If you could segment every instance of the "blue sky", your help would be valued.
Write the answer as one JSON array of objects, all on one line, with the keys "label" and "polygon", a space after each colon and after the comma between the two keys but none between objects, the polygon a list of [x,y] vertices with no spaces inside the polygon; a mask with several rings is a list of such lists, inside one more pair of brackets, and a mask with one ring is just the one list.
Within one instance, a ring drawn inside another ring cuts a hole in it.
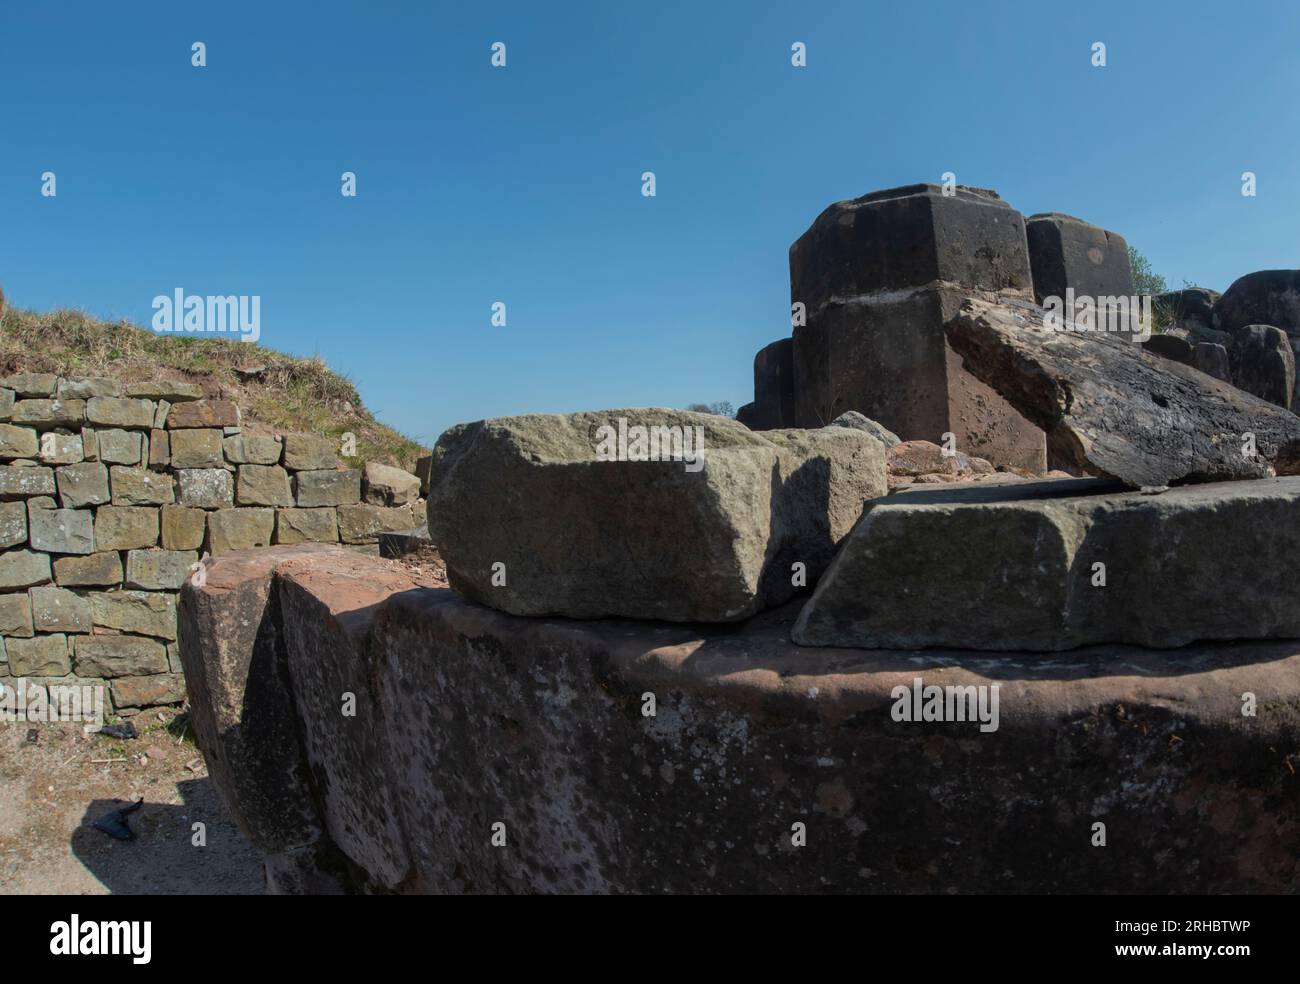
[{"label": "blue sky", "polygon": [[[995,188],[1021,212],[1065,211],[1124,234],[1174,286],[1187,280],[1220,289],[1249,270],[1300,266],[1300,129],[1293,118],[1300,85],[1300,9],[1293,3],[955,3],[793,2],[705,3],[209,3],[134,1],[130,3],[6,3],[0,23],[0,92],[5,138],[0,160],[0,282],[13,304],[38,310],[64,306],[147,325],[152,297],[182,287],[192,294],[260,294],[263,344],[298,355],[318,354],[351,378],[379,418],[426,442],[457,421],[511,413],[751,399],[753,351],[788,332],[788,247],[829,202],[954,171],[961,183]],[[1258,174],[1258,197],[1241,197],[1242,171]],[[57,173],[58,197],[40,196],[40,174]],[[358,197],[340,195],[340,174],[357,173]],[[192,42],[207,44],[208,67],[190,66]],[[807,68],[790,66],[792,42],[807,44]],[[492,302],[507,303],[507,326],[489,325]],[[642,171],[656,172],[657,197],[640,195]],[[492,42],[506,43],[507,67],[490,66]],[[1093,41],[1107,44],[1106,68],[1090,65]]]}]

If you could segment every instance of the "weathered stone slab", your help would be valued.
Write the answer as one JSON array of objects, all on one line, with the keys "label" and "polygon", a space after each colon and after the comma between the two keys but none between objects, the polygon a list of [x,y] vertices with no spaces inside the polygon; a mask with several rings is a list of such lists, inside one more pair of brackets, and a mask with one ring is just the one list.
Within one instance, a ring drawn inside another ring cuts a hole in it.
[{"label": "weathered stone slab", "polygon": [[15,399],[14,391],[0,387],[0,420],[8,420],[12,414],[12,410]]},{"label": "weathered stone slab", "polygon": [[380,532],[409,530],[419,521],[410,506],[384,507],[362,503],[340,506],[336,509],[340,541],[351,544],[367,544],[376,543]]},{"label": "weathered stone slab", "polygon": [[171,431],[169,444],[172,467],[179,469],[196,469],[221,468],[225,463],[223,448],[223,434],[221,428],[193,428],[193,429]]},{"label": "weathered stone slab", "polygon": [[34,585],[50,582],[50,557],[46,554],[20,549],[0,553],[0,589],[9,589],[24,588]]},{"label": "weathered stone slab", "polygon": [[294,502],[288,473],[278,465],[263,465],[248,464],[239,466],[238,471],[236,491],[236,503],[241,506],[292,506]]},{"label": "weathered stone slab", "polygon": [[100,461],[111,464],[138,465],[144,460],[144,443],[145,435],[139,432],[113,428],[95,431],[98,451],[97,456]]},{"label": "weathered stone slab", "polygon": [[191,572],[191,566],[199,560],[195,550],[181,551],[151,549],[128,551],[125,582],[127,587],[145,590],[159,590],[170,591],[179,589]]},{"label": "weathered stone slab", "polygon": [[[446,562],[452,586],[478,602],[520,614],[563,614],[575,617],[619,616],[712,621],[738,620],[793,596],[793,564],[803,564],[808,584],[814,583],[840,540],[860,514],[862,501],[885,492],[884,448],[874,437],[845,428],[754,433],[730,418],[678,411],[642,409],[501,418],[453,427],[438,440],[428,507],[430,531]],[[703,462],[625,460],[640,456],[633,427],[702,429]],[[345,540],[345,510],[340,508],[340,531]],[[617,448],[620,427],[627,439]]]},{"label": "weathered stone slab", "polygon": [[209,770],[240,829],[261,852],[283,852],[319,842],[323,834],[308,766],[297,736],[296,711],[288,686],[287,660],[278,615],[279,598],[271,591],[273,569],[296,557],[311,558],[327,547],[306,545],[227,555],[210,561],[203,588],[188,580],[180,592],[180,654],[190,692],[192,725]]},{"label": "weathered stone slab", "polygon": [[256,507],[242,508],[224,508],[208,513],[208,549],[213,555],[265,546],[271,544],[275,523],[275,510],[271,508]]},{"label": "weathered stone slab", "polygon": [[114,586],[121,584],[123,577],[123,570],[120,556],[114,549],[83,556],[68,556],[55,559],[53,564],[54,580],[61,586],[67,587]]},{"label": "weathered stone slab", "polygon": [[33,623],[36,630],[42,632],[89,633],[93,627],[90,603],[80,596],[65,588],[53,586],[36,586],[29,589]]},{"label": "weathered stone slab", "polygon": [[85,635],[72,640],[72,657],[77,675],[111,678],[138,676],[169,672],[166,645],[154,639],[131,635]]},{"label": "weathered stone slab", "polygon": [[110,690],[115,709],[130,708],[140,708],[182,703],[185,699],[186,693],[185,678],[177,674],[164,673],[138,677],[120,677],[112,680]]},{"label": "weathered stone slab", "polygon": [[101,550],[126,550],[153,546],[158,543],[159,529],[159,510],[154,507],[114,506],[101,506],[95,512],[95,541]]},{"label": "weathered stone slab", "polygon": [[949,646],[986,650],[1060,650],[1101,643],[1127,643],[1167,649],[1200,640],[1300,638],[1300,611],[1293,582],[1284,572],[1300,542],[1300,476],[1271,480],[1186,486],[1154,495],[1122,490],[1120,484],[1086,479],[909,491],[870,503],[796,622],[792,637],[798,644],[898,648]]},{"label": "weathered stone slab", "polygon": [[228,426],[238,427],[240,422],[239,408],[232,401],[204,399],[178,403],[172,407],[168,414],[167,427],[171,430],[194,428],[220,428]]},{"label": "weathered stone slab", "polygon": [[83,461],[84,457],[81,433],[70,433],[63,431],[47,431],[41,435],[39,458],[43,463],[50,465],[62,465],[73,464]]},{"label": "weathered stone slab", "polygon": [[1281,329],[1268,325],[1247,325],[1236,330],[1228,353],[1233,382],[1238,388],[1285,409],[1292,409],[1296,384],[1296,361],[1288,336]]},{"label": "weathered stone slab", "polygon": [[94,625],[124,632],[170,640],[177,639],[175,597],[169,594],[132,590],[93,593],[89,595]]},{"label": "weathered stone slab", "polygon": [[361,473],[356,470],[332,470],[300,471],[293,476],[297,506],[304,507],[339,506],[359,503],[361,495]]},{"label": "weathered stone slab", "polygon": [[240,434],[223,438],[223,447],[226,460],[235,465],[246,464],[273,465],[279,462],[282,452],[281,440],[275,437]]},{"label": "weathered stone slab", "polygon": [[766,430],[795,427],[795,403],[793,349],[793,338],[784,338],[770,344],[755,354],[753,369],[755,398],[743,422],[753,430]]},{"label": "weathered stone slab", "polygon": [[171,467],[170,443],[170,434],[165,430],[155,428],[150,431],[148,442],[148,463],[151,468],[166,468]]},{"label": "weathered stone slab", "polygon": [[206,532],[206,513],[202,509],[179,506],[163,506],[161,510],[161,546],[167,550],[196,550],[202,545]]},{"label": "weathered stone slab", "polygon": [[891,431],[857,411],[847,411],[831,422],[829,426],[844,427],[865,432],[876,438],[887,449],[903,442],[900,438]]},{"label": "weathered stone slab", "polygon": [[55,491],[54,473],[50,468],[12,465],[0,465],[0,499],[10,500],[45,495],[53,495]]},{"label": "weathered stone slab", "polygon": [[85,420],[98,427],[130,429],[148,429],[153,426],[155,407],[151,400],[113,397],[93,397],[86,402],[84,412]]},{"label": "weathered stone slab", "polygon": [[102,463],[94,462],[84,462],[60,467],[55,471],[59,498],[64,508],[78,508],[107,504],[110,500],[108,471]]},{"label": "weathered stone slab", "polygon": [[31,424],[39,430],[47,430],[54,427],[80,427],[85,420],[86,402],[78,400],[25,399],[15,403],[11,413],[11,421],[16,424]]},{"label": "weathered stone slab", "polygon": [[122,384],[114,379],[102,377],[87,377],[72,379],[59,379],[55,393],[59,400],[75,399],[85,401],[95,397],[121,397],[123,389]]},{"label": "weathered stone slab", "polygon": [[0,387],[11,390],[20,398],[48,398],[54,394],[58,381],[57,375],[49,373],[21,373],[6,377],[0,381]]},{"label": "weathered stone slab", "polygon": [[276,510],[276,520],[275,543],[280,544],[295,544],[305,542],[339,542],[339,532],[335,508],[292,508]]},{"label": "weathered stone slab", "polygon": [[35,429],[31,427],[26,427],[9,424],[0,424],[0,458],[10,459],[15,458],[35,458],[39,451],[38,437]]},{"label": "weathered stone slab", "polygon": [[27,592],[0,594],[0,636],[15,637],[31,637],[34,633],[30,600]]},{"label": "weathered stone slab", "polygon": [[174,478],[170,474],[151,471],[146,469],[114,466],[110,470],[110,478],[113,506],[143,506],[172,504],[175,500]]},{"label": "weathered stone slab", "polygon": [[1122,236],[1068,215],[1057,213],[1041,213],[1028,217],[1025,226],[1036,301],[1041,305],[1047,297],[1066,298],[1068,289],[1093,299],[1118,296],[1131,297],[1135,292],[1127,244]]},{"label": "weathered stone slab", "polygon": [[1200,342],[1193,345],[1193,365],[1201,371],[1223,381],[1232,383],[1229,354],[1226,347],[1222,344],[1207,342]]},{"label": "weathered stone slab", "polygon": [[164,400],[174,403],[202,399],[203,393],[200,384],[173,380],[153,380],[127,384],[126,396],[151,400]]},{"label": "weathered stone slab", "polygon": [[1116,477],[1134,486],[1161,486],[1179,482],[1262,477],[1293,473],[1300,465],[1300,417],[1190,368],[1146,354],[1126,336],[1053,330],[1044,326],[1042,310],[1029,305],[998,305],[972,298],[947,325],[948,338],[970,371],[995,388],[1024,415],[1047,431],[1055,456],[1093,474]]},{"label": "weathered stone slab", "polygon": [[334,469],[339,465],[335,450],[335,441],[318,435],[300,434],[285,434],[283,438],[283,464],[286,468],[297,471]]},{"label": "weathered stone slab", "polygon": [[24,638],[10,638],[6,640],[5,647],[9,663],[10,675],[14,677],[61,677],[71,672],[66,635],[53,634]]},{"label": "weathered stone slab", "polygon": [[36,509],[28,511],[29,541],[34,549],[51,553],[84,555],[95,552],[94,515],[91,510],[57,509]]},{"label": "weathered stone slab", "polygon": [[420,480],[417,476],[399,468],[371,462],[365,465],[364,474],[365,502],[375,505],[397,506],[415,501],[419,496]]},{"label": "weathered stone slab", "polygon": [[0,548],[7,548],[26,543],[28,538],[27,527],[27,509],[25,503],[21,501],[0,502]]},{"label": "weathered stone slab", "polygon": [[181,469],[176,472],[179,489],[178,505],[207,509],[216,509],[232,506],[234,502],[233,491],[233,483],[229,472],[220,468],[213,469]]}]

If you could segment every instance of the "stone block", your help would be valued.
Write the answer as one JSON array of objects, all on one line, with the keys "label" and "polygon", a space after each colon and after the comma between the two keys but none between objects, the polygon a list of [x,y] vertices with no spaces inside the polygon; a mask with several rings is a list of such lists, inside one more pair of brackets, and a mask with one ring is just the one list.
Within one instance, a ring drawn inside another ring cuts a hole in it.
[{"label": "stone block", "polygon": [[298,471],[293,477],[297,506],[304,507],[337,506],[359,503],[361,493],[360,472],[355,470]]},{"label": "stone block", "polygon": [[196,550],[181,551],[150,549],[146,550],[132,550],[128,552],[125,581],[126,587],[157,591],[174,591],[181,587],[191,572],[191,567],[199,560]]},{"label": "stone block", "polygon": [[10,420],[15,399],[14,391],[6,388],[0,388],[0,420]]},{"label": "stone block", "polygon": [[340,540],[347,544],[368,544],[377,543],[378,535],[382,532],[411,530],[420,523],[410,505],[391,507],[376,506],[367,503],[338,506],[337,513]]},{"label": "stone block", "polygon": [[335,450],[336,444],[332,439],[310,434],[285,434],[283,438],[283,464],[285,468],[296,471],[313,471],[334,469],[339,465]]},{"label": "stone block", "polygon": [[12,465],[0,465],[0,499],[8,500],[55,494],[55,484],[54,473],[49,467],[39,467]]},{"label": "stone block", "polygon": [[26,592],[0,594],[0,636],[13,637],[30,637],[34,635],[34,631],[30,598]]},{"label": "stone block", "polygon": [[232,402],[225,400],[204,400],[176,403],[169,412],[167,422],[168,429],[172,430],[196,428],[222,428],[228,426],[239,426],[240,416],[238,407]]},{"label": "stone block", "polygon": [[158,543],[159,533],[159,509],[154,507],[118,506],[100,506],[95,512],[95,541],[101,550],[125,550],[152,547]]},{"label": "stone block", "polygon": [[174,403],[203,399],[202,387],[195,383],[171,380],[152,380],[127,384],[126,396],[151,400],[164,400]]},{"label": "stone block", "polygon": [[176,620],[175,595],[133,590],[122,590],[88,594],[91,605],[94,625],[119,631],[169,640],[176,640]]},{"label": "stone block", "polygon": [[295,544],[305,542],[339,542],[339,532],[336,512],[335,508],[290,508],[276,510],[275,544]]},{"label": "stone block", "polygon": [[71,672],[66,635],[53,634],[20,639],[10,637],[5,643],[11,677],[61,677]]},{"label": "stone block", "polygon": [[31,427],[26,427],[9,424],[0,424],[0,458],[10,459],[17,458],[35,458],[39,451],[38,435],[35,429]]},{"label": "stone block", "polygon": [[47,431],[41,435],[39,457],[42,462],[48,465],[65,465],[78,463],[84,460],[83,444],[80,432],[70,433],[63,431]]},{"label": "stone block", "polygon": [[397,506],[413,502],[419,497],[420,481],[417,476],[398,468],[372,462],[365,465],[364,476],[365,502],[376,505]]},{"label": "stone block", "polygon": [[114,379],[102,377],[88,377],[72,379],[60,379],[57,384],[56,397],[61,400],[73,399],[86,401],[94,397],[121,397],[123,389],[122,384]]},{"label": "stone block", "polygon": [[206,514],[202,509],[168,505],[161,508],[161,545],[165,550],[180,551],[195,551],[202,545],[206,531]]},{"label": "stone block", "polygon": [[754,430],[765,430],[795,427],[795,411],[793,338],[785,338],[772,343],[760,350],[754,357],[754,401],[749,405],[742,422]]},{"label": "stone block", "polygon": [[172,466],[177,469],[195,469],[222,468],[225,463],[223,452],[223,438],[220,428],[195,428],[170,432],[170,450]]},{"label": "stone block", "polygon": [[240,434],[224,438],[223,443],[225,458],[228,462],[238,465],[246,464],[273,465],[278,463],[282,453],[282,442],[276,437]]},{"label": "stone block", "polygon": [[153,425],[155,410],[154,403],[147,399],[141,399],[114,397],[93,397],[85,403],[85,420],[91,424],[99,427],[127,429],[150,429]]},{"label": "stone block", "polygon": [[114,466],[110,469],[110,482],[112,494],[112,504],[116,506],[142,506],[172,504],[175,500],[174,479],[170,474],[156,472],[145,469]]},{"label": "stone block", "polygon": [[72,640],[72,654],[73,664],[78,675],[99,677],[109,679],[165,673],[170,671],[166,645],[154,639],[140,636],[117,634],[113,635],[87,635]]},{"label": "stone block", "polygon": [[1066,298],[1068,289],[1072,288],[1076,296],[1087,296],[1094,300],[1105,297],[1132,297],[1135,292],[1127,245],[1122,236],[1068,215],[1057,213],[1040,213],[1026,219],[1026,230],[1035,299],[1041,305],[1047,297]]},{"label": "stone block", "polygon": [[110,500],[108,471],[102,463],[94,462],[84,462],[60,467],[55,472],[59,498],[64,508],[78,508],[107,504]]},{"label": "stone block", "polygon": [[253,507],[249,508],[225,508],[208,513],[208,551],[214,555],[270,545],[275,527],[275,510],[270,508]]},{"label": "stone block", "polygon": [[34,549],[51,553],[83,555],[93,553],[95,549],[94,525],[95,521],[93,511],[86,509],[42,509],[29,511],[29,541]]},{"label": "stone block", "polygon": [[165,469],[171,466],[169,433],[161,429],[154,429],[150,431],[149,444],[148,463],[151,468]]},{"label": "stone block", "polygon": [[120,677],[112,680],[110,691],[114,708],[120,710],[124,708],[142,708],[183,703],[186,695],[185,678],[176,674],[162,673],[147,676],[133,677]]},{"label": "stone block", "polygon": [[99,461],[97,432],[92,428],[82,426],[81,431],[84,458],[88,461]]},{"label": "stone block", "polygon": [[294,502],[288,473],[278,465],[263,465],[245,464],[238,467],[236,494],[236,503],[241,506],[292,506]]},{"label": "stone block", "polygon": [[80,427],[85,419],[85,401],[75,400],[65,400],[28,399],[16,401],[11,414],[11,421],[16,424],[29,424],[42,431],[57,427]]},{"label": "stone block", "polygon": [[1292,409],[1296,385],[1296,360],[1288,336],[1281,329],[1268,325],[1249,325],[1238,328],[1233,334],[1231,347],[1228,351],[1232,379],[1235,386],[1262,399],[1286,409]]},{"label": "stone block", "polygon": [[114,550],[107,550],[84,556],[66,556],[55,559],[53,565],[54,579],[58,585],[65,587],[109,587],[121,584],[123,579],[123,570],[120,555]]},{"label": "stone block", "polygon": [[10,590],[50,582],[50,559],[47,554],[18,549],[0,553],[0,590]]},{"label": "stone block", "polygon": [[184,469],[176,471],[179,488],[178,505],[207,509],[224,508],[233,505],[233,485],[230,473],[223,469]]},{"label": "stone block", "polygon": [[0,381],[0,387],[13,391],[19,398],[47,398],[54,395],[58,381],[58,375],[49,373],[21,373],[6,377]]},{"label": "stone block", "polygon": [[0,548],[7,548],[26,543],[28,538],[27,527],[27,509],[25,503],[20,501],[0,502]]},{"label": "stone block", "polygon": [[98,460],[110,464],[139,465],[143,459],[143,445],[145,437],[142,433],[118,429],[106,429],[96,431],[98,454]]},{"label": "stone block", "polygon": [[32,618],[36,631],[47,633],[90,633],[93,627],[90,603],[72,591],[57,586],[36,586],[29,589]]}]

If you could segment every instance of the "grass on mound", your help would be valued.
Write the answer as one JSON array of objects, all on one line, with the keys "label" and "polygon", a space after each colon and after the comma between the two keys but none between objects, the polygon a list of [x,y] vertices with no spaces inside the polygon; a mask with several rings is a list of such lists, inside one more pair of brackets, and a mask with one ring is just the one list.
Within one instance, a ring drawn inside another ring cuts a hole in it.
[{"label": "grass on mound", "polygon": [[[371,460],[413,470],[416,458],[428,453],[421,445],[377,421],[364,407],[352,381],[328,368],[320,358],[301,359],[255,344],[220,338],[156,334],[126,322],[108,323],[71,309],[41,313],[6,307],[0,317],[0,376],[21,372],[54,372],[63,376],[98,376],[114,378],[125,383],[160,380],[181,380],[201,384],[207,397],[232,400],[242,408],[248,433],[299,432],[318,434],[341,440],[348,431],[356,437],[356,456],[344,459],[352,466]],[[236,369],[261,371],[241,376]]]}]

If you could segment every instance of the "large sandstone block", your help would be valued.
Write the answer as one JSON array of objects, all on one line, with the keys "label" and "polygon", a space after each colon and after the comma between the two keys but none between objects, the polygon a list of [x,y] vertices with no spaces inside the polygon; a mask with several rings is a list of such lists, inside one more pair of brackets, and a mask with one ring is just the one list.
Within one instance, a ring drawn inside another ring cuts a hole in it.
[{"label": "large sandstone block", "polygon": [[94,524],[95,520],[92,510],[56,509],[33,509],[29,511],[29,539],[33,549],[60,554],[89,554],[95,552]]},{"label": "large sandstone block", "polygon": [[61,677],[71,672],[66,635],[53,634],[20,639],[11,637],[5,643],[11,677]]},{"label": "large sandstone block", "polygon": [[1232,333],[1249,325],[1273,325],[1285,331],[1295,344],[1300,343],[1300,270],[1268,270],[1250,273],[1239,278],[1215,301],[1213,311],[1214,327],[1221,331]]},{"label": "large sandstone block", "polygon": [[1296,383],[1296,359],[1286,333],[1270,325],[1247,325],[1236,330],[1228,353],[1232,380],[1237,387],[1262,399],[1286,409],[1292,409]]},{"label": "large sandstone block", "polygon": [[334,469],[339,465],[335,450],[335,443],[330,439],[316,435],[302,434],[285,434],[283,440],[283,466],[294,471],[310,471]]},{"label": "large sandstone block", "polygon": [[179,487],[178,505],[206,509],[218,509],[234,505],[233,486],[230,473],[222,468],[213,469],[179,469],[176,474]]},{"label": "large sandstone block", "polygon": [[123,569],[119,553],[115,549],[82,556],[68,556],[55,559],[53,565],[54,580],[62,587],[115,586],[121,584],[123,577]]},{"label": "large sandstone block", "polygon": [[742,422],[755,431],[795,427],[795,403],[793,349],[793,338],[784,338],[770,344],[759,351],[754,357],[754,400]]},{"label": "large sandstone block", "polygon": [[90,603],[80,596],[65,588],[53,586],[37,586],[29,589],[33,623],[38,632],[90,633],[93,627]]},{"label": "large sandstone block", "polygon": [[275,437],[240,434],[223,438],[224,459],[235,465],[246,464],[273,465],[279,462],[282,452],[282,445],[280,439]]},{"label": "large sandstone block", "polygon": [[151,400],[114,397],[93,397],[85,403],[85,420],[98,427],[129,429],[148,429],[153,426],[155,407]]},{"label": "large sandstone block", "polygon": [[115,709],[132,708],[141,708],[182,703],[186,696],[185,678],[178,674],[164,673],[138,677],[119,677],[111,681],[110,692]]},{"label": "large sandstone block", "polygon": [[51,465],[65,465],[78,463],[84,460],[83,444],[80,432],[70,433],[63,431],[48,431],[41,435],[39,458],[43,463]]},{"label": "large sandstone block", "polygon": [[276,519],[275,542],[279,544],[295,544],[305,542],[339,542],[339,533],[336,510],[332,508],[291,508],[276,510]]},{"label": "large sandstone block", "polygon": [[1125,491],[1117,484],[1090,479],[907,491],[870,504],[797,620],[792,637],[799,644],[918,649],[939,646],[992,650],[1061,650],[1102,643],[1127,643],[1167,649],[1200,640],[1300,638],[1300,612],[1292,579],[1281,570],[1300,547],[1300,476],[1265,481],[1217,483],[1182,487],[1154,495]]},{"label": "large sandstone block", "polygon": [[225,462],[223,450],[223,431],[219,428],[195,428],[170,432],[169,449],[172,467],[180,469],[222,468]]},{"label": "large sandstone block", "polygon": [[10,459],[19,458],[35,458],[39,451],[38,435],[34,428],[5,424],[0,424],[0,458]]},{"label": "large sandstone block", "polygon": [[55,392],[58,381],[58,375],[47,373],[22,373],[9,376],[0,381],[0,387],[11,390],[18,396],[24,398],[47,398],[52,396]]},{"label": "large sandstone block", "polygon": [[161,549],[129,550],[127,557],[125,583],[127,587],[155,591],[177,591],[189,575],[191,568],[199,559],[196,550],[177,551]]},{"label": "large sandstone block", "polygon": [[310,560],[328,547],[309,545],[227,555],[211,561],[202,587],[188,580],[180,592],[180,653],[191,698],[191,721],[209,771],[241,831],[262,852],[279,853],[320,842],[323,833],[308,765],[298,739],[294,700],[288,685],[287,657],[278,616],[279,600],[272,588],[273,569],[298,557]]},{"label": "large sandstone block", "polygon": [[46,554],[21,549],[6,551],[0,554],[0,589],[8,590],[46,583],[50,581],[50,557]]},{"label": "large sandstone block", "polygon": [[1022,216],[989,190],[960,188],[947,197],[937,185],[917,185],[873,194],[829,207],[790,249],[791,302],[804,305],[804,324],[796,320],[793,337],[794,421],[799,427],[823,427],[846,411],[857,410],[908,440],[921,439],[942,443],[944,433],[953,433],[960,450],[1004,465],[1042,472],[1046,466],[1043,436],[997,394],[965,372],[960,360],[946,345],[943,326],[971,290],[995,291],[1030,300],[1032,283]]},{"label": "large sandstone block", "polygon": [[174,403],[202,399],[203,393],[200,384],[182,381],[168,380],[150,380],[128,384],[126,388],[126,396],[151,400],[164,400]]},{"label": "large sandstone block", "polygon": [[61,400],[75,399],[84,401],[96,397],[118,397],[122,395],[123,387],[119,381],[103,377],[88,377],[73,379],[58,379],[56,397]]},{"label": "large sandstone block", "polygon": [[0,636],[9,637],[31,637],[34,633],[30,599],[26,592],[18,593],[0,594]]},{"label": "large sandstone block", "polygon": [[112,494],[112,505],[117,506],[154,506],[175,503],[174,479],[170,474],[156,472],[145,469],[114,465],[110,470],[110,482]]},{"label": "large sandstone block", "polygon": [[17,401],[13,407],[10,418],[14,424],[29,424],[40,430],[47,430],[56,427],[80,427],[85,420],[86,402],[79,400],[26,399]]},{"label": "large sandstone block", "polygon": [[1025,222],[1035,299],[1041,305],[1047,297],[1066,298],[1068,289],[1093,299],[1108,297],[1132,297],[1135,291],[1127,245],[1122,236],[1068,215],[1057,213],[1041,213],[1030,216]]},{"label": "large sandstone block", "polygon": [[236,427],[240,426],[240,415],[238,407],[232,401],[203,399],[179,403],[170,409],[167,419],[167,427],[171,430],[195,428],[213,428]]},{"label": "large sandstone block", "polygon": [[95,431],[98,460],[108,464],[139,465],[144,459],[144,447],[145,435],[139,432],[114,428]]},{"label": "large sandstone block", "polygon": [[148,675],[167,672],[169,668],[166,645],[148,637],[118,634],[112,635],[81,636],[74,640],[72,646],[73,661],[77,675],[110,678]]},{"label": "large sandstone block", "polygon": [[993,304],[973,297],[947,325],[949,340],[971,371],[1047,432],[1054,456],[1064,463],[1096,475],[1116,477],[1136,487],[1289,474],[1300,468],[1300,418],[1194,369],[1148,354],[1123,335],[1050,329],[1044,324],[1042,309],[1027,304]]},{"label": "large sandstone block", "polygon": [[55,482],[53,469],[39,466],[0,465],[0,500],[24,499],[36,496],[51,496],[55,494]]},{"label": "large sandstone block", "polygon": [[410,505],[391,507],[377,506],[363,503],[339,506],[337,510],[339,537],[342,542],[350,544],[367,544],[376,543],[381,532],[411,530],[420,523],[420,518],[416,516]]},{"label": "large sandstone block", "polygon": [[356,470],[332,470],[302,471],[292,476],[296,493],[296,504],[300,507],[341,506],[359,503],[361,496],[361,473]]},{"label": "large sandstone block", "polygon": [[[561,614],[577,617],[619,616],[712,621],[739,620],[794,595],[792,564],[804,564],[807,585],[813,583],[860,512],[862,502],[886,491],[883,445],[869,435],[844,428],[754,433],[732,419],[672,410],[617,410],[566,415],[526,415],[458,425],[441,436],[436,449],[427,510],[431,534],[446,561],[452,586],[475,601],[518,614]],[[703,437],[703,457],[691,465],[681,460],[637,460],[647,448],[636,439],[651,432],[632,428],[659,428]]]},{"label": "large sandstone block", "polygon": [[214,555],[266,546],[271,543],[275,521],[275,510],[271,508],[254,507],[250,508],[224,508],[208,513],[208,550]]},{"label": "large sandstone block", "polygon": [[288,473],[278,465],[267,465],[245,464],[238,467],[236,494],[236,503],[241,506],[292,506],[294,502]]},{"label": "large sandstone block", "polygon": [[206,532],[206,514],[204,510],[182,506],[166,505],[161,508],[161,544],[164,549],[182,551],[196,550],[202,545]]},{"label": "large sandstone block", "polygon": [[100,462],[83,462],[59,467],[55,472],[59,497],[64,508],[78,508],[107,504],[110,500],[108,469]]},{"label": "large sandstone block", "polygon": [[0,548],[7,548],[26,543],[28,538],[27,521],[27,509],[24,501],[0,502]]},{"label": "large sandstone block", "polygon": [[[186,655],[195,727],[216,707],[235,719],[218,733],[222,750],[247,739],[248,723],[281,721],[257,700],[286,695],[298,730],[310,744],[318,788],[290,798],[285,782],[271,789],[284,806],[319,803],[322,824],[347,844],[353,869],[403,873],[401,892],[695,894],[986,892],[993,883],[1045,894],[1221,894],[1296,891],[1300,806],[1283,751],[1300,737],[1300,656],[1296,641],[1197,645],[1169,652],[1110,646],[1069,653],[802,649],[787,640],[791,606],[759,616],[738,627],[515,618],[436,590],[398,584],[380,561],[320,555],[291,570],[284,561],[269,605],[210,628]],[[219,666],[215,649],[251,626],[286,640],[288,672],[265,672],[237,695],[200,696],[190,660]],[[297,760],[270,764],[255,756],[229,771],[209,752],[213,779],[257,844],[282,830],[284,815],[248,793],[251,784],[298,775]],[[993,704],[994,717],[898,717],[899,703],[934,685],[964,710]],[[1061,858],[1082,857],[1101,802],[1109,836],[1106,865],[1060,864]],[[226,563],[252,560],[234,555],[212,561],[207,595],[227,606],[239,590]],[[288,758],[299,749],[288,726],[252,747]],[[309,881],[281,878],[282,854],[268,860],[274,891],[308,891]],[[344,718],[327,698],[343,688],[358,696],[356,718]],[[498,820],[509,833],[505,850],[483,835]],[[804,847],[790,847],[795,822],[808,834]],[[1247,691],[1259,701],[1255,717],[1241,713]],[[283,547],[254,555],[269,567]],[[373,815],[388,802],[400,821]],[[293,592],[292,630],[283,617]]]},{"label": "large sandstone block", "polygon": [[95,541],[101,550],[126,550],[153,546],[158,542],[159,530],[159,511],[156,507],[102,506],[96,510],[94,519]]},{"label": "large sandstone block", "polygon": [[94,625],[123,632],[171,640],[177,639],[175,597],[169,594],[132,590],[122,590],[89,594]]},{"label": "large sandstone block", "polygon": [[415,501],[419,497],[420,479],[415,475],[396,467],[370,462],[365,465],[364,472],[365,502],[375,505],[398,506]]}]

